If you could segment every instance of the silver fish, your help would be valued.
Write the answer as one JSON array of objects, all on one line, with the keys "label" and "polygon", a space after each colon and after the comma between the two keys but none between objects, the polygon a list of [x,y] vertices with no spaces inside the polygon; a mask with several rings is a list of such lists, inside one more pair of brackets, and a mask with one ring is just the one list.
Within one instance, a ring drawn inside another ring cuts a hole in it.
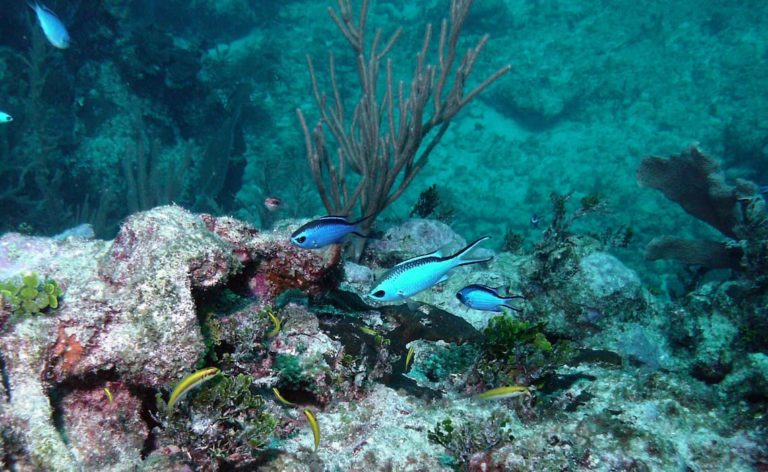
[{"label": "silver fish", "polygon": [[382,302],[407,300],[412,296],[435,285],[447,279],[449,271],[459,266],[490,261],[493,258],[475,259],[464,259],[465,255],[480,243],[490,238],[486,236],[473,242],[451,256],[443,257],[441,251],[415,257],[400,263],[385,273],[378,283],[366,297]]},{"label": "silver fish", "polygon": [[34,10],[41,28],[48,41],[55,47],[61,49],[65,49],[69,47],[70,43],[70,37],[63,23],[54,12],[42,4],[35,2],[34,4],[28,3],[29,6]]}]

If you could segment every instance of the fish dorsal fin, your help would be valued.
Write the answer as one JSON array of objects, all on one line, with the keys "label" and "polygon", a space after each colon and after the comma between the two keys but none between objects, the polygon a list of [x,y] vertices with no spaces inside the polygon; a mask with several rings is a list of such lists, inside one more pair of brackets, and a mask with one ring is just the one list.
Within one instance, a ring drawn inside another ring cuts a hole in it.
[{"label": "fish dorsal fin", "polygon": [[442,258],[444,253],[442,247],[434,252],[413,257],[405,260],[399,263],[394,266],[395,267],[401,266],[419,260],[432,257]]},{"label": "fish dorsal fin", "polygon": [[317,219],[317,221],[332,221],[336,222],[349,224],[349,219],[347,216],[339,215],[326,215],[328,216],[323,216]]},{"label": "fish dorsal fin", "polygon": [[496,287],[487,287],[493,290],[497,296],[504,298],[507,296],[502,294],[508,294],[509,292],[509,286],[508,284],[504,284]]},{"label": "fish dorsal fin", "polygon": [[456,266],[490,261],[493,258],[491,257],[479,259],[474,259],[467,257],[470,252],[479,244],[484,241],[490,239],[490,236],[485,236],[474,241],[463,248],[448,258],[449,259],[453,260]]},{"label": "fish dorsal fin", "polygon": [[34,4],[28,2],[27,4],[36,12],[39,10],[57,19],[59,19],[58,15],[45,5],[37,1],[36,0]]}]

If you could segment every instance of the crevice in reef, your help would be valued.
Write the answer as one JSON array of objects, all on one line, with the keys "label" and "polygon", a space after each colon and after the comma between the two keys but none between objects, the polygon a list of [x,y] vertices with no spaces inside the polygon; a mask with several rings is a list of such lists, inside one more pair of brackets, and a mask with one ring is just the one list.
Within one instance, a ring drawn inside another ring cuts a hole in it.
[{"label": "crevice in reef", "polygon": [[144,459],[156,449],[156,427],[161,427],[161,425],[152,414],[151,412],[157,409],[156,390],[152,389],[137,387],[134,386],[130,388],[131,393],[141,400],[141,418],[146,424],[148,429],[148,433],[143,443],[140,453],[140,457]]},{"label": "crevice in reef", "polygon": [[70,378],[53,386],[48,389],[47,393],[52,409],[52,421],[54,426],[61,436],[64,443],[69,445],[69,440],[64,422],[64,412],[62,406],[62,401],[71,393],[78,390],[90,390],[95,389],[112,381],[120,381],[117,372],[113,369],[94,372],[91,372],[83,376],[74,378]]},{"label": "crevice in reef", "polygon": [[6,368],[4,356],[0,353],[0,380],[2,384],[5,395],[7,401],[10,402],[12,398],[12,396],[8,374]]}]

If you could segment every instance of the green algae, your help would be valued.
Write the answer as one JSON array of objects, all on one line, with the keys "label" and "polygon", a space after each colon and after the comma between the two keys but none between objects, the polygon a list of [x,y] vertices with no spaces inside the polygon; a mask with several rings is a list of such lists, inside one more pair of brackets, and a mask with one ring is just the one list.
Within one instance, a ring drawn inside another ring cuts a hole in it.
[{"label": "green algae", "polygon": [[12,313],[17,316],[30,316],[57,309],[63,291],[53,279],[47,279],[41,280],[39,275],[33,272],[29,272],[22,275],[21,280],[12,280],[0,281],[0,298],[10,305]]},{"label": "green algae", "polygon": [[462,470],[469,470],[470,459],[477,453],[485,453],[513,442],[515,438],[509,430],[510,420],[508,416],[499,410],[496,410],[486,419],[456,423],[454,419],[446,418],[438,423],[428,432],[427,436],[430,442],[443,446],[448,454],[446,464]]},{"label": "green algae", "polygon": [[259,459],[261,451],[269,441],[277,425],[277,419],[267,411],[264,399],[256,393],[253,387],[253,377],[243,374],[235,376],[221,376],[201,386],[198,390],[190,392],[188,400],[177,405],[177,412],[172,416],[166,415],[167,407],[160,393],[157,394],[158,419],[162,425],[158,433],[160,443],[177,446],[195,466],[213,470],[226,469],[236,464],[240,467],[246,464],[253,463]]}]

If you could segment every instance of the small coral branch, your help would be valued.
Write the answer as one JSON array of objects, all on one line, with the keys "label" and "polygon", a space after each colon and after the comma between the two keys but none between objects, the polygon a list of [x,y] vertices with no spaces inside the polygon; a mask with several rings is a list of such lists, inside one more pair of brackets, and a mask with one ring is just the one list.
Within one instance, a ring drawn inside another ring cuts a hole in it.
[{"label": "small coral branch", "polygon": [[[363,215],[377,215],[400,196],[427,162],[429,155],[442,138],[452,118],[468,103],[493,82],[510,70],[510,66],[503,67],[465,94],[465,84],[489,36],[482,37],[474,47],[467,50],[457,68],[457,45],[463,24],[472,0],[452,0],[450,20],[444,19],[440,28],[436,64],[427,63],[433,33],[431,25],[427,25],[410,84],[394,81],[392,59],[386,59],[402,31],[398,28],[384,43],[380,29],[376,31],[370,45],[366,50],[365,31],[369,2],[363,1],[358,20],[354,20],[349,0],[338,0],[339,12],[329,8],[329,14],[352,49],[356,57],[360,96],[350,117],[346,113],[337,77],[333,53],[329,57],[331,99],[320,89],[312,59],[307,58],[313,93],[320,115],[319,123],[311,130],[300,108],[297,113],[304,134],[306,151],[313,177],[324,205],[329,212],[336,214],[348,214],[359,204]],[[360,177],[353,190],[348,184],[347,173],[349,169]],[[376,89],[383,75],[384,81],[383,94]],[[326,130],[334,137],[332,143],[326,139]],[[363,223],[369,227],[374,223],[372,218]],[[428,137],[427,146],[421,146]]]}]

